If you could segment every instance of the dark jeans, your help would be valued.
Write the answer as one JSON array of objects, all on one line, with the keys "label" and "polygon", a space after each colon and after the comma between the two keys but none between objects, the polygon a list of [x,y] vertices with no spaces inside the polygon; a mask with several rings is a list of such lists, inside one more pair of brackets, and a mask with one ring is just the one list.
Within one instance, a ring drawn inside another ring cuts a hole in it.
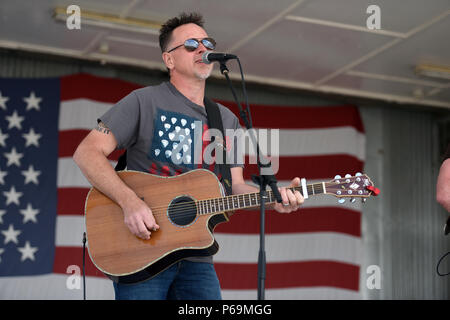
[{"label": "dark jeans", "polygon": [[120,284],[114,283],[115,296],[116,300],[212,300],[222,300],[220,286],[213,264],[200,262],[194,262],[183,260],[176,263],[167,269],[151,279],[137,284]]}]

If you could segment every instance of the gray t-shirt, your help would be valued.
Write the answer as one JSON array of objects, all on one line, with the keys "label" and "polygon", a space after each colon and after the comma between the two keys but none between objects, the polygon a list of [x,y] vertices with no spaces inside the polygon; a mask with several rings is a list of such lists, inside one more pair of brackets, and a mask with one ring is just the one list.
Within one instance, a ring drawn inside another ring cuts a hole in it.
[{"label": "gray t-shirt", "polygon": [[[208,128],[207,114],[205,108],[192,102],[183,95],[169,82],[165,82],[157,86],[151,86],[135,90],[121,100],[97,120],[103,122],[112,132],[118,144],[117,149],[127,149],[127,169],[139,171],[165,176],[172,176],[199,168],[209,169],[219,175],[218,167],[211,163],[211,159],[203,156],[214,152],[204,152],[211,140],[204,134]],[[227,108],[219,103],[219,108],[225,132],[229,129],[241,129],[238,118]],[[243,166],[242,154],[239,158],[236,152],[237,148],[233,148],[234,160],[230,167]],[[211,257],[200,257],[198,258],[190,258],[188,260],[213,262]]]}]

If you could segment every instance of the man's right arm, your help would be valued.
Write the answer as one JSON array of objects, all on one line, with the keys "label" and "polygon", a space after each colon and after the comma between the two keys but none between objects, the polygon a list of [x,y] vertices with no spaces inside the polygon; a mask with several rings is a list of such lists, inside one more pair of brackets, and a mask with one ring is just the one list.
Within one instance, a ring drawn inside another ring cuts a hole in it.
[{"label": "man's right arm", "polygon": [[115,150],[117,142],[112,132],[101,122],[100,122],[97,128],[92,130],[79,145],[73,156],[74,160],[81,170],[84,175],[92,185],[118,204],[122,209],[124,213],[124,221],[132,233],[141,238],[145,239],[149,239],[151,234],[150,229],[156,231],[159,227],[156,223],[150,209],[119,177],[109,162],[107,158],[111,152]]},{"label": "man's right arm", "polygon": [[442,163],[439,174],[437,182],[437,188],[436,196],[437,202],[441,204],[449,213],[450,211],[450,157]]}]

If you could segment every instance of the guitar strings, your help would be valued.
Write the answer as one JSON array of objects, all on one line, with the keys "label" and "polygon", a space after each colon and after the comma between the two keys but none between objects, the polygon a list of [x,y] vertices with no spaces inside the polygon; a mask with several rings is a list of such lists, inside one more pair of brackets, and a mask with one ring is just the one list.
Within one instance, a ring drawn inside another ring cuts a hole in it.
[{"label": "guitar strings", "polygon": [[[228,196],[224,197],[195,200],[194,202],[175,204],[171,207],[175,209],[180,209],[185,210],[183,209],[194,208],[194,203],[198,209],[200,202],[204,202],[205,208],[211,207],[211,203],[208,204],[206,201],[221,201],[219,200],[226,201],[227,205],[231,199],[232,205],[237,199],[239,203],[239,207],[243,203],[246,208],[248,206],[245,205],[246,199],[244,198],[238,198],[252,195],[258,195],[258,193],[247,193],[249,194],[244,194]],[[152,212],[158,209],[164,209],[164,212],[169,206],[159,206],[151,208]],[[225,207],[225,205],[220,206],[220,203],[214,203],[214,207]],[[314,185],[307,185],[313,187],[315,191],[321,191]],[[292,190],[294,189],[298,189],[301,187],[293,187],[288,189]],[[232,208],[224,211],[231,211],[237,208]],[[269,191],[270,196],[272,197],[273,193],[272,191]],[[333,183],[326,183],[329,187]],[[179,210],[174,210],[173,212],[181,211]],[[320,188],[322,188],[321,185],[320,183]],[[250,197],[248,200],[251,201]],[[237,198],[232,198],[236,196]],[[319,192],[314,192],[317,193]]]},{"label": "guitar strings", "polygon": [[[249,193],[247,194],[235,195],[218,198],[214,198],[198,200],[192,201],[194,202],[176,204],[172,205],[171,213],[175,214],[179,217],[189,216],[192,214],[185,213],[187,209],[195,209],[196,214],[209,214],[226,212],[233,211],[241,208],[235,208],[225,209],[224,201],[221,206],[219,203],[214,203],[213,207],[205,201],[216,200],[221,200],[226,199],[226,201],[231,200],[232,204],[234,204],[235,200],[238,200],[239,207],[242,203],[244,207],[252,207],[253,205],[248,206],[245,204],[246,200],[245,198],[238,198],[246,196],[255,195],[259,193]],[[151,208],[153,214],[158,216],[167,214],[168,206],[159,206]],[[199,209],[202,201],[205,203],[206,209],[211,208],[214,212],[199,213]],[[317,191],[321,191],[315,186],[319,187],[317,183],[312,185],[308,185]],[[327,186],[336,185],[339,183],[326,183]],[[291,187],[290,190],[296,189],[300,189],[300,187]],[[270,189],[269,191],[268,191],[271,197],[273,193]],[[259,204],[254,205],[256,208]],[[235,198],[232,197],[238,197],[237,199]],[[220,210],[222,208],[225,210]],[[249,197],[249,201],[251,200]]]}]

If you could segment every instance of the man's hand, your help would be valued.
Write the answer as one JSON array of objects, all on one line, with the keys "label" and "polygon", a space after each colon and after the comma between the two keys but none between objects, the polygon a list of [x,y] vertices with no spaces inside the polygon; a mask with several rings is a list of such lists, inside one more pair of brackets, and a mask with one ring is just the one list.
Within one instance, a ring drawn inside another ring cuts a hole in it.
[{"label": "man's hand", "polygon": [[130,201],[124,206],[122,207],[124,215],[124,221],[127,226],[131,232],[136,236],[140,238],[145,240],[149,240],[151,235],[151,231],[156,231],[159,229],[159,225],[156,222],[151,210],[144,201],[143,201],[137,197]]},{"label": "man's hand", "polygon": [[304,200],[303,196],[301,195],[299,191],[292,192],[288,188],[301,186],[300,185],[300,178],[297,177],[292,180],[291,185],[287,188],[283,188],[279,188],[280,193],[282,198],[282,203],[276,203],[273,207],[274,210],[281,213],[289,213],[298,210],[300,205],[303,204]]}]

